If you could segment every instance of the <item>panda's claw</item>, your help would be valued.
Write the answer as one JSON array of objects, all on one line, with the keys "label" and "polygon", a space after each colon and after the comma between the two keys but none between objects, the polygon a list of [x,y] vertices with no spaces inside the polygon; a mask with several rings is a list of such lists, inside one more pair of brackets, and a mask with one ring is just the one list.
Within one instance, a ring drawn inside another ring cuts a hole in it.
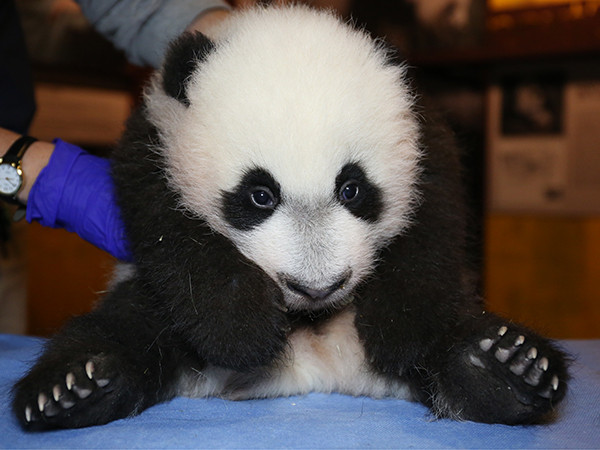
[{"label": "panda's claw", "polygon": [[536,359],[538,354],[536,347],[532,347],[527,353],[527,358],[530,360]]},{"label": "panda's claw", "polygon": [[60,399],[62,395],[62,392],[60,387],[58,384],[54,386],[52,390],[52,395],[55,402],[58,402]]},{"label": "panda's claw", "polygon": [[519,347],[524,344],[525,340],[525,336],[521,335],[519,335],[515,341],[514,344],[515,347]]},{"label": "panda's claw", "polygon": [[39,393],[38,396],[37,403],[40,413],[43,413],[45,408],[45,406],[48,401],[48,397],[43,393]]},{"label": "panda's claw", "polygon": [[539,396],[546,399],[550,399],[554,396],[558,389],[559,385],[559,380],[558,376],[554,375],[551,380],[550,385],[546,387],[547,388],[543,390],[538,393]]},{"label": "panda's claw", "polygon": [[65,378],[65,384],[68,391],[71,391],[75,383],[75,376],[72,372],[68,372]]},{"label": "panda's claw", "polygon": [[[531,386],[538,386],[540,383],[545,372],[547,372],[549,367],[549,361],[547,357],[542,357],[535,364],[531,364],[530,368],[528,373],[524,379],[525,383],[529,384]],[[554,376],[551,381],[551,385],[554,380]]]},{"label": "panda's claw", "polygon": [[93,361],[89,360],[86,364],[85,367],[85,371],[87,376],[91,381],[93,378],[93,374],[95,370],[95,367]]},{"label": "panda's claw", "polygon": [[27,423],[31,423],[33,421],[32,410],[31,406],[27,405],[25,408],[25,420]]}]

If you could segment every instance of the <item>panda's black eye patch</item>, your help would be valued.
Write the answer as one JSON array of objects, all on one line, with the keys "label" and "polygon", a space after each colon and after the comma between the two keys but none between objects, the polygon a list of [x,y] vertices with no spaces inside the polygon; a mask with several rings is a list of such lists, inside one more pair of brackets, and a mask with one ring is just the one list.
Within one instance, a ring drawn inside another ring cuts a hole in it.
[{"label": "panda's black eye patch", "polygon": [[241,230],[249,230],[257,226],[269,217],[274,211],[280,202],[280,186],[269,172],[260,168],[254,168],[246,172],[239,183],[234,190],[222,193],[222,209],[224,218],[234,227]]},{"label": "panda's black eye patch", "polygon": [[374,222],[379,218],[383,207],[381,190],[374,184],[370,181],[362,167],[357,163],[349,163],[342,168],[336,179],[336,192],[337,200],[353,214],[357,217],[370,222]]}]

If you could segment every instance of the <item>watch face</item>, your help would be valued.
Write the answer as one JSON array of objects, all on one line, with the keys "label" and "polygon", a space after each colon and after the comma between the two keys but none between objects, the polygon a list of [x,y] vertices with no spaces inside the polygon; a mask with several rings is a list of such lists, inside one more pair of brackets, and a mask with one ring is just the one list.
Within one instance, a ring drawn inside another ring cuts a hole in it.
[{"label": "watch face", "polygon": [[22,179],[17,169],[9,164],[0,164],[0,194],[9,195],[15,195],[18,191],[22,183]]}]

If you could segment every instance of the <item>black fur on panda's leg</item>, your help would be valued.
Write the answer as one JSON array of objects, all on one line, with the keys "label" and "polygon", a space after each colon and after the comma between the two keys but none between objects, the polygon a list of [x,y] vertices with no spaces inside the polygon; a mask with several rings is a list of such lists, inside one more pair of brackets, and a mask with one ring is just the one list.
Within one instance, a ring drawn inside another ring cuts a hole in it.
[{"label": "black fur on panda's leg", "polygon": [[427,151],[421,162],[422,172],[418,188],[421,193],[421,200],[417,206],[411,225],[384,250],[373,275],[358,291],[355,301],[357,311],[356,326],[372,365],[377,371],[395,376],[403,374],[422,363],[423,357],[431,352],[448,334],[457,322],[459,312],[479,311],[482,306],[474,294],[464,295],[463,275],[465,258],[463,247],[465,240],[465,221],[460,164],[456,148],[446,129],[426,123],[423,129],[422,144]]},{"label": "black fur on panda's leg", "polygon": [[[13,409],[24,429],[32,431],[53,428],[76,428],[100,424],[139,413],[147,407],[169,398],[173,395],[170,383],[176,379],[176,370],[185,361],[190,361],[188,357],[168,343],[170,337],[155,325],[147,313],[141,313],[142,303],[134,297],[137,290],[132,283],[126,281],[117,287],[97,310],[75,319],[59,334],[49,341],[44,353],[26,376],[18,382],[14,389]],[[195,360],[194,365],[201,367],[201,363]]]},{"label": "black fur on panda's leg", "polygon": [[423,171],[420,186],[422,197],[411,226],[384,250],[381,261],[371,279],[361,287],[356,297],[356,326],[373,370],[393,378],[400,378],[412,384],[416,397],[430,406],[437,416],[468,420],[514,424],[540,422],[565,395],[567,376],[567,358],[547,340],[519,325],[512,324],[490,313],[485,313],[477,292],[464,249],[466,224],[458,155],[450,135],[441,128],[425,124],[422,143],[427,151],[422,162]]},{"label": "black fur on panda's leg", "polygon": [[[182,201],[164,176],[166,161],[156,149],[165,147],[157,130],[149,121],[142,106],[129,120],[127,129],[113,156],[113,171],[119,203],[136,263],[136,271],[141,281],[155,299],[163,319],[204,360],[215,365],[242,371],[270,364],[284,353],[290,328],[281,290],[273,280],[254,263],[242,255],[230,240],[209,228],[205,221],[182,208],[173,207]],[[139,207],[150,203],[153,207]]]},{"label": "black fur on panda's leg", "polygon": [[554,408],[566,394],[568,377],[566,355],[549,340],[518,324],[509,322],[491,313],[484,313],[470,317],[456,326],[446,342],[441,342],[439,348],[430,354],[420,371],[422,376],[423,401],[431,406],[436,416],[491,423],[522,424],[542,422],[548,419]]}]

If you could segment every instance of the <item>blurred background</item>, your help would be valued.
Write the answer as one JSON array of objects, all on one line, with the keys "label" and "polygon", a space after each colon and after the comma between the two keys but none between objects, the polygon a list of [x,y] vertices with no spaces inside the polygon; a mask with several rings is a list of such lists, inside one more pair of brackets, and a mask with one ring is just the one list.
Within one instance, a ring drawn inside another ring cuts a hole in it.
[{"label": "blurred background", "polygon": [[[305,2],[317,7],[331,8],[397,47],[410,66],[420,88],[445,113],[463,148],[469,197],[473,210],[471,250],[481,263],[481,289],[491,309],[556,338],[600,338],[600,0],[314,0]],[[73,0],[16,0],[33,66],[37,110],[30,134],[46,141],[58,136],[99,155],[107,155],[123,130],[123,123],[138,100],[150,69],[128,65],[122,54],[92,30]],[[113,271],[114,259],[70,233],[18,222],[2,246],[0,261],[0,331],[48,336],[72,316],[90,310]],[[236,1],[231,4],[242,7],[255,2]]]}]

